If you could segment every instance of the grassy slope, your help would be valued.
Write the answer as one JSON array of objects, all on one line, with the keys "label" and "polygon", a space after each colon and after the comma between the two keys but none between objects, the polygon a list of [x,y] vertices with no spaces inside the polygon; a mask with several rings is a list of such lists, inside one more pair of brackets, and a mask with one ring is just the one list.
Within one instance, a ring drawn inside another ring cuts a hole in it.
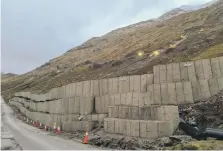
[{"label": "grassy slope", "polygon": [[[54,59],[33,71],[23,75],[17,76],[16,78],[9,81],[2,81],[3,96],[7,97],[18,91],[31,91],[35,93],[45,92],[54,87],[58,87],[72,82],[109,77],[112,77],[151,72],[153,65],[162,64],[172,62],[177,62],[200,59],[215,56],[222,56],[223,28],[222,22],[223,18],[223,6],[222,2],[214,6],[194,12],[184,14],[174,17],[163,22],[156,21],[151,24],[151,21],[141,23],[136,26],[133,26],[119,29],[111,32],[101,37],[91,39],[80,46],[70,50],[63,55]],[[148,59],[149,54],[153,51],[159,49],[167,49],[165,53],[152,60]],[[174,49],[168,49],[170,43],[181,39],[180,35],[185,35],[188,37]],[[99,69],[90,68],[86,65],[86,61],[93,63],[106,62],[108,63]],[[137,56],[137,51],[144,51],[145,55],[141,58]],[[60,73],[56,73],[57,69],[61,71]],[[205,29],[202,32],[201,29]]]}]

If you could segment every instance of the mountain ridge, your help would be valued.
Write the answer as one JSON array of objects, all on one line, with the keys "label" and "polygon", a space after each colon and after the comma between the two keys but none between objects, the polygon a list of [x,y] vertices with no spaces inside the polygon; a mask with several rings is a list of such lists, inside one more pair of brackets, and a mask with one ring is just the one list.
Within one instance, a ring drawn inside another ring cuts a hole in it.
[{"label": "mountain ridge", "polygon": [[[187,61],[199,56],[203,52],[209,52],[211,48],[220,45],[216,49],[221,47],[223,31],[222,23],[223,5],[222,1],[217,2],[199,10],[186,12],[164,20],[159,19],[146,21],[114,30],[100,37],[95,37],[88,40],[82,44],[69,50],[62,55],[50,60],[50,61],[30,72],[18,76],[14,79],[2,83],[4,96],[9,96],[18,91],[24,91],[29,90],[36,93],[45,92],[54,87],[58,87],[72,82],[102,78],[114,77],[135,74],[142,74],[151,72],[152,66],[154,65],[172,62]],[[150,58],[151,54],[158,49],[164,53],[155,58]],[[216,56],[223,55],[221,52],[217,51],[211,56]],[[144,56],[137,56],[138,52],[142,52]],[[170,44],[175,46],[170,49]],[[205,54],[203,58],[208,57]],[[181,36],[187,37],[182,39]]]}]

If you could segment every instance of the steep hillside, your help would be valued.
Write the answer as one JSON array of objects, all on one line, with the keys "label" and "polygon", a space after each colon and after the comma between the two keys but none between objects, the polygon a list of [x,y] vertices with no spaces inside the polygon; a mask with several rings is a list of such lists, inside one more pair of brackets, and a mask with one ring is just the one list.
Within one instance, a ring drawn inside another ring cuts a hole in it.
[{"label": "steep hillside", "polygon": [[[28,73],[21,75],[2,83],[2,88],[4,97],[10,97],[10,95],[18,91],[27,90],[37,93],[45,92],[54,87],[58,87],[72,82],[90,79],[95,79],[107,77],[113,77],[127,75],[148,73],[152,71],[152,66],[154,65],[175,62],[192,60],[209,57],[222,56],[223,52],[222,46],[223,44],[223,1],[218,1],[218,2],[208,7],[203,8],[196,11],[192,11],[175,16],[165,20],[157,19],[146,21],[115,30],[101,37],[95,37],[90,39],[81,45],[68,51],[63,55],[53,59],[40,67]],[[153,51],[160,52],[158,56],[153,56]]]}]

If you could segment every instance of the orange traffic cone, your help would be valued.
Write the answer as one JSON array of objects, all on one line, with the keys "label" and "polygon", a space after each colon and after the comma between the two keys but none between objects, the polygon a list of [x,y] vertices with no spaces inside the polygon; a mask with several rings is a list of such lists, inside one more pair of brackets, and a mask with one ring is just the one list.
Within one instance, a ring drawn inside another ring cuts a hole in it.
[{"label": "orange traffic cone", "polygon": [[60,127],[58,125],[57,132],[59,136],[61,133]]},{"label": "orange traffic cone", "polygon": [[47,126],[45,124],[44,130],[47,131]]},{"label": "orange traffic cone", "polygon": [[84,137],[83,142],[84,144],[88,144],[88,132],[86,132]]}]

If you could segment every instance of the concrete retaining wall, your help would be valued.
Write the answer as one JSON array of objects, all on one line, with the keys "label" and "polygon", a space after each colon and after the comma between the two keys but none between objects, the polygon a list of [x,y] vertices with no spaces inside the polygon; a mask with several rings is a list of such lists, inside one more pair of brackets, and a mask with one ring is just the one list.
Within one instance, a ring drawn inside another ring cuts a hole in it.
[{"label": "concrete retaining wall", "polygon": [[193,62],[172,63],[171,64],[163,65],[158,65],[153,67],[154,79],[154,84],[159,84],[169,82],[167,83],[178,82],[191,81],[202,80],[206,79],[206,80],[214,78],[218,78],[223,77],[223,57],[216,57],[218,58],[204,59]]},{"label": "concrete retaining wall", "polygon": [[104,128],[105,132],[109,133],[118,134],[124,135],[132,137],[153,138],[161,137],[165,136],[169,136],[173,134],[173,130],[171,127],[170,123],[165,121],[152,121],[136,120],[132,120],[113,118],[105,118],[104,121]]}]

